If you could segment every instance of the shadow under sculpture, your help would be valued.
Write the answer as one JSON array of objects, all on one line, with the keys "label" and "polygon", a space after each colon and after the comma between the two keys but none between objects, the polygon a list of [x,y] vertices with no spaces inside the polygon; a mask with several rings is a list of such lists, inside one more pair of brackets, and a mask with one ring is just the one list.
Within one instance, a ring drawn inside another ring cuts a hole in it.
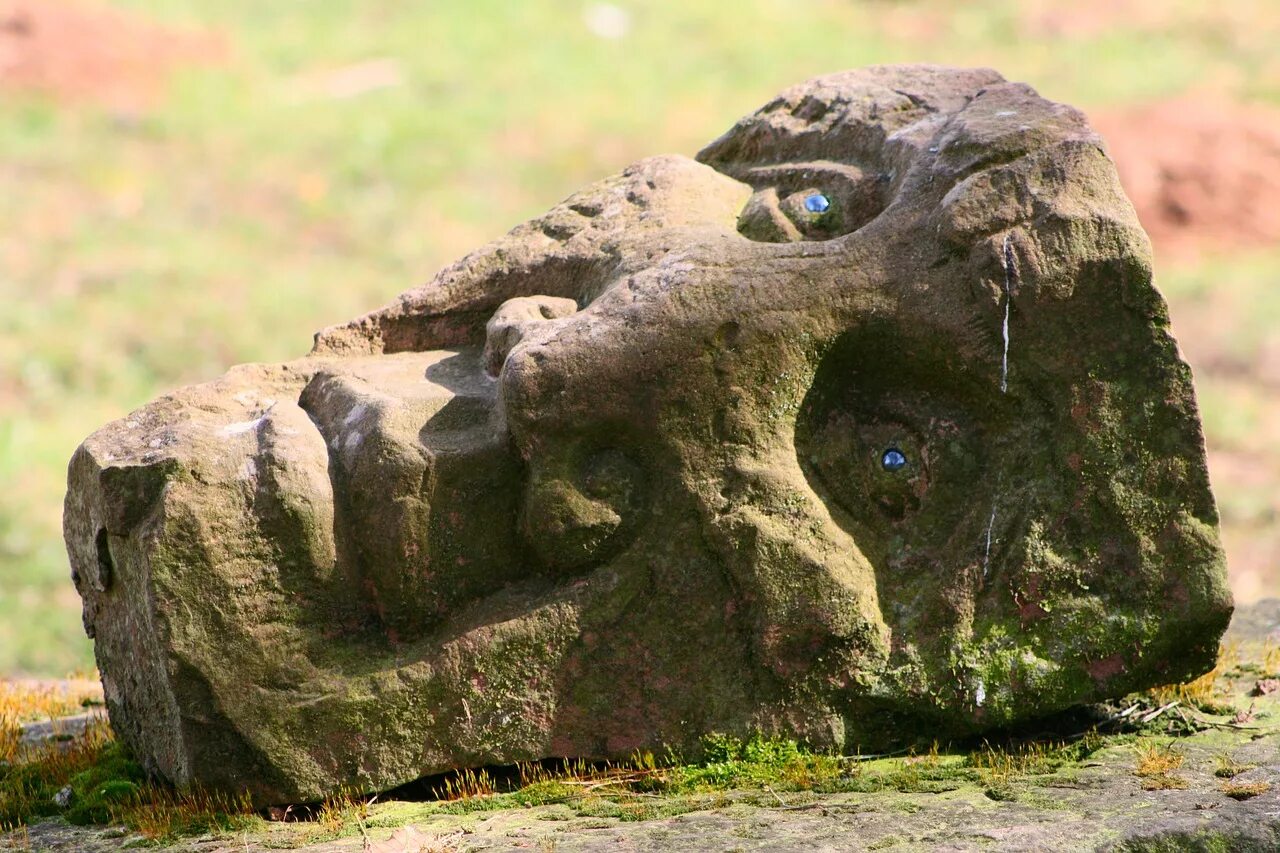
[{"label": "shadow under sculpture", "polygon": [[877,751],[906,740],[958,737],[1204,672],[1232,611],[1193,389],[1151,278],[1150,249],[1100,140],[1080,113],[988,71],[906,65],[832,74],[787,90],[696,156],[655,156],[590,186],[373,313],[318,333],[312,354],[288,364],[239,366],[217,381],[177,391],[94,433],[71,460],[64,532],[115,731],[154,773],[175,783],[251,792],[256,803],[316,800],[343,787],[378,791],[447,769],[561,756],[620,757],[639,749],[695,749],[705,732],[772,732],[831,749]]}]

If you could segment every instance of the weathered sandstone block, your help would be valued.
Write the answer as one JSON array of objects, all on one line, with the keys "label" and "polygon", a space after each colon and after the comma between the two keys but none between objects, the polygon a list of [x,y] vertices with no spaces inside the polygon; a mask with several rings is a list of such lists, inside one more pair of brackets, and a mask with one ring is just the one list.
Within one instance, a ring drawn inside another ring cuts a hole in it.
[{"label": "weathered sandstone block", "polygon": [[238,366],[217,382],[180,390],[93,434],[71,460],[65,520],[67,547],[116,730],[154,772],[172,781],[251,790],[258,802],[314,800],[345,786],[379,790],[445,769],[556,756],[616,757],[640,748],[694,748],[704,732],[760,729],[840,750],[970,734],[1208,670],[1231,611],[1193,390],[1151,278],[1150,250],[1101,143],[1081,115],[993,72],[917,66],[873,68],[818,78],[786,91],[697,155],[650,157],[580,192],[374,313],[319,333],[312,354],[288,364]]}]

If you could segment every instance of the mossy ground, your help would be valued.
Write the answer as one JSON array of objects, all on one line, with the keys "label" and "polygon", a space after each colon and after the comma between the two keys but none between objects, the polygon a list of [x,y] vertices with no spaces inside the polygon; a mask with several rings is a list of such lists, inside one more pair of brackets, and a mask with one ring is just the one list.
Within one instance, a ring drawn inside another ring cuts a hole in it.
[{"label": "mossy ground", "polygon": [[[829,816],[861,812],[909,816],[947,809],[981,813],[1000,808],[1068,813],[1080,806],[1070,797],[1116,785],[1152,797],[1190,795],[1240,803],[1274,796],[1272,779],[1258,770],[1280,765],[1274,746],[1280,731],[1280,698],[1248,695],[1260,679],[1280,676],[1280,654],[1272,643],[1225,646],[1217,670],[1196,682],[1135,694],[1111,706],[1043,723],[1039,732],[1003,733],[978,743],[924,746],[898,754],[837,756],[810,751],[792,741],[757,737],[746,741],[719,735],[705,737],[699,757],[640,754],[623,763],[545,762],[435,776],[377,798],[346,794],[321,803],[255,812],[244,802],[199,792],[178,793],[150,782],[103,725],[91,726],[73,741],[39,746],[0,768],[0,822],[10,829],[59,817],[72,824],[118,826],[133,843],[180,845],[189,837],[224,838],[275,848],[374,843],[405,827],[433,827],[438,839],[518,820],[562,833],[643,824],[651,830],[696,812],[743,816],[760,812]],[[24,828],[0,843],[20,848],[32,838]],[[889,833],[877,842],[888,848],[907,842]],[[55,803],[55,795],[69,786],[65,807]]]}]

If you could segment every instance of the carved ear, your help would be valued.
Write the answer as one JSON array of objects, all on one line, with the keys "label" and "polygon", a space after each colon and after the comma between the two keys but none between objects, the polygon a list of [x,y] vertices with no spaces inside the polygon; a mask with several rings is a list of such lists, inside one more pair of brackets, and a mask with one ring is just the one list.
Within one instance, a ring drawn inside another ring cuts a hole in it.
[{"label": "carved ear", "polygon": [[546,326],[550,321],[573,315],[578,309],[577,301],[567,298],[538,295],[511,299],[503,303],[486,324],[486,339],[484,351],[484,361],[486,372],[491,376],[497,376],[510,350],[534,330]]},{"label": "carved ear", "polygon": [[536,557],[541,568],[559,575],[579,574],[599,565],[627,547],[648,514],[649,492],[644,470],[624,452],[611,448],[588,448],[568,446],[558,450],[553,457],[542,457],[531,463],[519,524],[527,546]]}]

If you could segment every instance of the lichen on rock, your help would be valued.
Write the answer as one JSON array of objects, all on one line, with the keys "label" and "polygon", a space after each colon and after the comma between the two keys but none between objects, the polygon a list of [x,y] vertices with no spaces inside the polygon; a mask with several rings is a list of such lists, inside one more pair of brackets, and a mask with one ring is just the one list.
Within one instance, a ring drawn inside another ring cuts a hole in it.
[{"label": "lichen on rock", "polygon": [[257,803],[317,800],[339,789],[381,790],[442,770],[543,758],[624,756],[638,749],[694,748],[708,731],[796,736],[816,748],[878,750],[901,742],[971,734],[1210,670],[1231,609],[1194,392],[1151,278],[1150,250],[1103,146],[1080,113],[986,70],[884,66],[821,77],[787,90],[692,158],[655,156],[585,189],[370,315],[319,332],[311,355],[283,365],[242,365],[215,382],[180,390],[93,434],[71,460],[65,518],[66,542],[115,729],[151,772],[175,783],[250,790]]}]

